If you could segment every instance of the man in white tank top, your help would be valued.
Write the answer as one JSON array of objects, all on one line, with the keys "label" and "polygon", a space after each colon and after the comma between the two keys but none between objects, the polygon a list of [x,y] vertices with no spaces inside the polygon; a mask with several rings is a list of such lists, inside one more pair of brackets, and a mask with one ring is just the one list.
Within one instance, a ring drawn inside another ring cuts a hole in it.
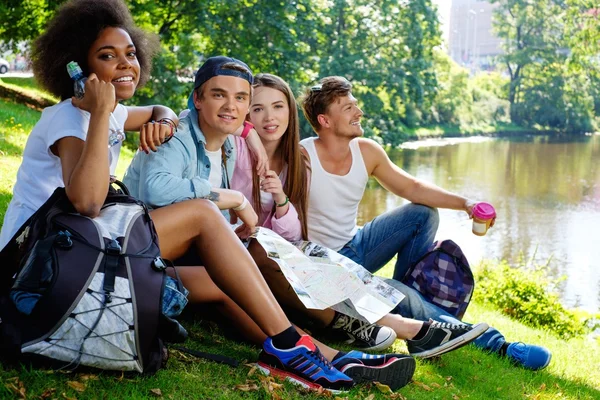
[{"label": "man in white tank top", "polygon": [[[311,162],[311,178],[307,217],[309,239],[335,250],[374,273],[387,264],[393,257],[397,256],[394,274],[394,286],[407,296],[395,310],[402,316],[426,321],[430,319],[459,323],[457,319],[442,309],[428,302],[416,291],[400,282],[409,268],[425,254],[433,241],[438,227],[439,217],[436,208],[463,210],[471,216],[475,201],[447,191],[435,185],[415,178],[394,164],[380,145],[373,140],[364,138],[361,123],[363,113],[351,91],[353,85],[344,78],[334,76],[324,78],[316,85],[306,91],[302,104],[304,114],[318,135],[300,142]],[[524,368],[541,369],[548,365],[551,355],[547,349],[534,345],[507,342],[502,334],[491,327],[473,343],[480,348],[508,356]],[[387,190],[411,202],[377,217],[361,228],[356,226],[358,207],[369,177],[373,177]]]}]

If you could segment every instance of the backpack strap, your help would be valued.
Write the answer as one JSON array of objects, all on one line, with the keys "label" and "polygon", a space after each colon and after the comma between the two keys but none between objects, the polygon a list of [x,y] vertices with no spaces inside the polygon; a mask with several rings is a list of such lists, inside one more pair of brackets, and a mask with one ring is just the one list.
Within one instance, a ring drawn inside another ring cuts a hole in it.
[{"label": "backpack strap", "polygon": [[215,362],[228,365],[235,368],[238,367],[240,362],[238,360],[222,355],[199,351],[180,346],[171,346],[169,347],[182,352],[187,353],[196,357],[209,360]]}]

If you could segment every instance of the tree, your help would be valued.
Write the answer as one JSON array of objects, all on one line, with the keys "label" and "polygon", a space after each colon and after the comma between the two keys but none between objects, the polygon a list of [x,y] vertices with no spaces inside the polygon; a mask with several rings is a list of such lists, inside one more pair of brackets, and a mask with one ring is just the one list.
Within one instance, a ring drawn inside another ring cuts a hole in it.
[{"label": "tree", "polygon": [[[589,13],[594,9],[590,0],[491,0],[499,5],[495,12],[494,26],[499,36],[504,39],[505,54],[502,58],[506,65],[510,78],[508,99],[511,107],[511,117],[514,122],[530,126],[558,129],[564,131],[586,131],[594,128],[594,89],[590,83],[598,74],[598,60],[592,57],[598,49],[598,24],[591,19]],[[587,70],[588,78],[583,80],[580,75]]]}]

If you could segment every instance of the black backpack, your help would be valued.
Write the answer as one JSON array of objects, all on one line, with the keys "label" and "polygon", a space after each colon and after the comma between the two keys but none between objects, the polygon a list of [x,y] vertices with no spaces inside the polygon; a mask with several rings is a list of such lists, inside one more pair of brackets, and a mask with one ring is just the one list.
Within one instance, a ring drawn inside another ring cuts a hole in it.
[{"label": "black backpack", "polygon": [[0,253],[0,358],[4,361],[22,361],[26,359],[39,359],[52,360],[70,368],[82,365],[105,369],[153,373],[160,369],[166,359],[164,341],[183,342],[188,334],[178,322],[162,314],[162,297],[166,279],[165,264],[160,257],[157,234],[147,208],[143,203],[120,191],[110,190],[99,215],[93,219],[78,214],[68,199],[64,188],[58,188],[46,202],[21,228]]}]

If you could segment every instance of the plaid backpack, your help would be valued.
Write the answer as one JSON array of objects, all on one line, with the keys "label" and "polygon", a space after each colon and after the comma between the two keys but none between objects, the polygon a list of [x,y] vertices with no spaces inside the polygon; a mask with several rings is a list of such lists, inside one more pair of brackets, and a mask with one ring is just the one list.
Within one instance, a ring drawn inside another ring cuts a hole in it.
[{"label": "plaid backpack", "polygon": [[420,292],[426,299],[461,320],[470,302],[474,289],[474,278],[468,262],[459,246],[451,240],[435,241],[427,252],[405,276],[402,282]]}]

